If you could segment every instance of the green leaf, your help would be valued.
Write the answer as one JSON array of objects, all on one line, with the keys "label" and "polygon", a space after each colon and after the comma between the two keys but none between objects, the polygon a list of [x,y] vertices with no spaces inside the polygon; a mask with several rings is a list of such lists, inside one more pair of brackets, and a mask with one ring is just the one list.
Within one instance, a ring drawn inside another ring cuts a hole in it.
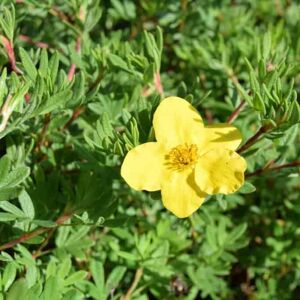
[{"label": "green leaf", "polygon": [[92,260],[90,266],[91,271],[92,273],[93,279],[96,285],[99,290],[100,291],[104,290],[104,270],[102,262],[97,261],[93,259]]},{"label": "green leaf", "polygon": [[24,241],[24,244],[36,245],[40,244],[45,241],[45,238],[41,236],[38,236],[31,238],[26,241]]},{"label": "green leaf", "polygon": [[266,59],[269,57],[271,49],[272,43],[271,36],[270,32],[266,32],[268,33],[265,33],[262,44],[262,50],[263,58]]},{"label": "green leaf", "polygon": [[60,57],[59,58],[59,54],[56,50],[52,56],[49,62],[49,73],[51,80],[52,84],[55,84],[58,72],[59,63]]},{"label": "green leaf", "polygon": [[22,209],[25,214],[28,218],[33,219],[35,215],[35,210],[31,199],[28,193],[24,190],[23,190],[21,194],[19,196],[19,201]]},{"label": "green leaf", "polygon": [[257,110],[262,114],[265,115],[266,113],[266,107],[264,101],[259,93],[255,93],[255,95],[253,101],[253,107]]},{"label": "green leaf", "polygon": [[51,276],[47,279],[44,290],[41,296],[41,300],[51,300],[58,299],[56,300],[62,299],[63,294],[62,293],[63,281],[57,276]]},{"label": "green leaf", "polygon": [[59,269],[57,273],[57,275],[63,279],[68,275],[71,269],[72,265],[72,263],[70,257],[66,257],[61,264],[60,263]]},{"label": "green leaf", "polygon": [[8,155],[5,155],[1,157],[0,162],[0,187],[1,185],[1,184],[6,178],[9,172],[11,164],[11,161]]},{"label": "green leaf", "polygon": [[131,71],[129,69],[127,64],[121,57],[114,54],[110,54],[109,57],[109,59],[111,63],[113,66],[121,69],[127,72],[131,73]]},{"label": "green leaf", "polygon": [[34,115],[43,115],[48,113],[56,109],[57,109],[63,105],[64,105],[70,100],[72,96],[72,92],[69,90],[65,90],[63,91],[58,93],[52,96],[43,103],[34,113]]},{"label": "green leaf", "polygon": [[123,277],[126,271],[126,267],[120,266],[116,266],[109,275],[107,280],[106,283],[106,289],[109,291],[116,288]]},{"label": "green leaf", "polygon": [[66,286],[77,283],[77,282],[81,281],[87,276],[87,272],[85,271],[78,271],[76,272],[71,275],[66,279],[64,281],[64,285]]},{"label": "green leaf", "polygon": [[4,288],[4,291],[7,291],[11,285],[14,281],[16,277],[16,267],[14,262],[11,262],[6,265],[6,266],[3,273],[3,278],[2,280]]},{"label": "green leaf", "polygon": [[4,6],[2,14],[0,18],[0,25],[2,28],[5,34],[10,41],[13,41],[14,36],[15,16],[15,10],[13,5],[11,5],[10,8],[10,10],[8,9],[9,8]]},{"label": "green leaf", "polygon": [[156,27],[157,47],[160,53],[161,54],[163,50],[163,32],[161,28],[161,27],[158,26]]},{"label": "green leaf", "polygon": [[256,187],[249,182],[247,181],[245,181],[243,186],[238,190],[239,193],[246,194],[253,193],[256,189]]},{"label": "green leaf", "polygon": [[23,182],[29,175],[30,173],[30,168],[28,167],[17,167],[10,172],[2,182],[0,182],[0,187],[11,188],[16,186]]},{"label": "green leaf", "polygon": [[21,187],[15,188],[17,187],[4,188],[0,187],[0,201],[9,200],[17,197],[22,190],[22,188]]},{"label": "green leaf", "polygon": [[298,100],[294,100],[290,106],[290,108],[288,114],[288,121],[293,124],[299,123],[300,121],[300,104],[296,101]]},{"label": "green leaf", "polygon": [[7,293],[6,296],[6,300],[14,300],[27,299],[25,298],[28,292],[28,286],[26,280],[23,278],[21,278],[14,282],[14,283],[10,288]]},{"label": "green leaf", "polygon": [[37,70],[33,62],[27,52],[22,48],[20,48],[20,55],[23,66],[26,72],[32,81],[35,81],[36,79],[37,74]]},{"label": "green leaf", "polygon": [[6,96],[8,90],[7,87],[6,83],[7,75],[7,70],[8,69],[4,68],[1,75],[0,80],[0,107],[1,107],[4,101],[4,97]]},{"label": "green leaf", "polygon": [[206,238],[209,245],[212,249],[214,252],[218,247],[217,240],[217,236],[216,231],[213,225],[208,225],[206,229]]},{"label": "green leaf", "polygon": [[226,211],[227,206],[227,202],[225,198],[224,200],[224,195],[220,194],[218,195],[216,195],[216,199],[218,203],[224,211],[225,209]]},{"label": "green leaf", "polygon": [[48,57],[47,50],[45,49],[43,49],[41,53],[41,56],[39,66],[39,72],[42,78],[46,78],[48,73]]},{"label": "green leaf", "polygon": [[7,201],[1,201],[0,204],[0,208],[1,208],[7,212],[8,212],[15,215],[16,216],[22,218],[26,217],[22,210],[19,209],[19,208]]},{"label": "green leaf", "polygon": [[[7,213],[0,212],[0,221],[3,222],[13,221],[17,219],[18,218],[15,214]],[[1,198],[0,201],[2,201]]]},{"label": "green leaf", "polygon": [[118,251],[117,254],[118,255],[121,257],[125,258],[127,260],[133,261],[137,261],[138,259],[139,258],[135,255],[134,255],[131,253],[124,251]]},{"label": "green leaf", "polygon": [[245,223],[241,223],[243,224],[238,225],[234,230],[230,232],[227,238],[228,243],[232,243],[241,237],[245,232],[247,228],[247,224]]}]

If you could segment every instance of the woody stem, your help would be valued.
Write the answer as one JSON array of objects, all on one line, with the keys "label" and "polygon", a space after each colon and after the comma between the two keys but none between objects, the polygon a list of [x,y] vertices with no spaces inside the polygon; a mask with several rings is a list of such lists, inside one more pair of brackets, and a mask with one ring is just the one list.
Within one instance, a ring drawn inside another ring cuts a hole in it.
[{"label": "woody stem", "polygon": [[256,143],[259,138],[267,132],[270,128],[270,126],[265,125],[261,127],[260,128],[256,133],[256,134],[251,137],[251,138],[236,152],[241,153],[245,151],[249,148],[254,144]]}]

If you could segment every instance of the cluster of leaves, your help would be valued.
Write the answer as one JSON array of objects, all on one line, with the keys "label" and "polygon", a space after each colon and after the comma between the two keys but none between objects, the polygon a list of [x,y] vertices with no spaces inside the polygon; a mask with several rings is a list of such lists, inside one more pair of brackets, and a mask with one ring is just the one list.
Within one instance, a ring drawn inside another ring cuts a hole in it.
[{"label": "cluster of leaves", "polygon": [[[299,134],[300,106],[296,96],[300,91],[299,34],[299,4],[291,1],[227,0],[192,1],[74,0],[19,1],[3,0],[0,5],[0,285],[0,299],[152,299],[294,299],[299,292],[299,213]],[[240,150],[248,162],[248,180],[237,194],[212,197],[189,219],[179,220],[163,209],[159,195],[133,191],[120,178],[120,166],[126,152],[141,143],[153,140],[152,117],[160,99],[168,95],[178,95],[188,100],[198,109],[207,123],[233,121],[246,139]]]}]

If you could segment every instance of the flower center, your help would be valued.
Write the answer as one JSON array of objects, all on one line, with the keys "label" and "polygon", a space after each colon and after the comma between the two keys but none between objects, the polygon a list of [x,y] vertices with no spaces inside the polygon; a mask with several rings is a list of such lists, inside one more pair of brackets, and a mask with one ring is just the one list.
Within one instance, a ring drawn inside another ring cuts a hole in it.
[{"label": "flower center", "polygon": [[167,156],[167,161],[168,161],[167,165],[172,169],[178,170],[182,170],[195,164],[198,158],[198,149],[196,145],[194,144],[181,144],[183,145],[178,145],[178,146],[171,149]]}]

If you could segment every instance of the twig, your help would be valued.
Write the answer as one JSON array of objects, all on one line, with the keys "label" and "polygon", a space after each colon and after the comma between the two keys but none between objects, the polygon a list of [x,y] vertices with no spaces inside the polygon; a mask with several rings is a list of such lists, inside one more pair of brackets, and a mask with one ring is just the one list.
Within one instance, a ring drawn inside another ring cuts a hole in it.
[{"label": "twig", "polygon": [[[236,76],[234,72],[230,67],[226,72],[229,79],[233,84],[236,88],[240,97],[244,97],[242,96],[239,90],[240,83],[237,76]],[[227,121],[227,123],[232,123],[237,117],[241,111],[244,107],[246,103],[247,102],[243,99],[239,105],[228,118]],[[252,93],[250,92],[247,94],[249,95]]]},{"label": "twig", "polygon": [[[0,246],[0,251],[2,251],[13,247],[18,244],[26,241],[42,234],[46,232],[48,232],[52,230],[54,228],[47,228],[44,227],[37,229],[29,233],[27,233],[18,238],[11,241]],[[70,214],[64,214],[57,219],[55,223],[57,224],[57,226],[61,225],[66,221],[72,217],[72,216],[71,212]]]},{"label": "twig", "polygon": [[241,111],[244,107],[246,103],[245,99],[244,101],[243,99],[241,102],[228,118],[227,121],[227,123],[232,123],[238,116]]},{"label": "twig", "polygon": [[[79,106],[74,110],[72,115],[71,117],[65,125],[63,126],[62,131],[68,128],[79,116],[83,111],[84,113],[85,108],[83,106]],[[98,85],[101,81],[104,75],[104,71],[99,71],[99,73],[95,81],[92,83],[87,92],[87,94],[93,91]]]},{"label": "twig", "polygon": [[[75,73],[76,68],[76,64],[74,63],[72,63],[68,73],[68,80],[71,81],[72,81],[73,78]],[[78,37],[76,43],[76,52],[79,53],[80,53],[81,47],[81,39],[82,38]]]},{"label": "twig", "polygon": [[153,80],[153,84],[145,86],[142,91],[141,94],[143,97],[147,97],[151,95],[152,93],[156,91],[162,96],[163,96],[164,92],[163,86],[161,81],[161,77],[159,71],[155,73],[154,72]]},{"label": "twig", "polygon": [[158,70],[154,75],[154,85],[157,91],[160,95],[163,95],[164,92],[163,87],[161,80],[160,72]]},{"label": "twig", "polygon": [[44,144],[47,131],[51,120],[50,115],[49,113],[45,115],[44,120],[44,124],[41,132],[39,136],[35,150],[38,151],[39,151],[43,144]]},{"label": "twig", "polygon": [[254,144],[255,144],[260,137],[270,129],[270,126],[265,125],[261,127],[254,136],[251,137],[241,148],[237,150],[238,153],[242,153],[243,152],[249,148]]},{"label": "twig", "polygon": [[134,279],[130,287],[123,298],[121,299],[124,300],[130,300],[132,295],[132,294],[136,288],[139,282],[142,277],[143,273],[143,269],[142,268],[138,268],[136,271]]},{"label": "twig", "polygon": [[49,241],[53,235],[57,227],[53,228],[50,228],[52,229],[48,231],[48,235],[47,238],[46,238],[38,249],[39,250],[35,251],[33,255],[32,255],[35,259],[40,256],[43,252],[43,250],[49,242]]},{"label": "twig", "polygon": [[49,228],[40,228],[30,233],[25,234],[20,237],[5,244],[1,246],[0,247],[0,251],[2,251],[13,247],[18,244],[23,242],[40,235],[49,230]]},{"label": "twig", "polygon": [[52,7],[49,11],[53,16],[57,16],[62,21],[65,23],[72,25],[73,25],[73,21],[74,22],[71,18],[71,17],[66,14],[58,9],[57,7]]},{"label": "twig", "polygon": [[[6,50],[9,60],[11,68],[17,75],[21,74],[22,72],[17,68],[16,63],[15,55],[12,41],[3,36],[1,36],[1,39],[4,46]],[[30,94],[26,93],[24,97],[27,104],[29,103],[30,99]]]},{"label": "twig", "polygon": [[19,74],[21,73],[19,69],[17,68],[16,63],[15,55],[12,41],[11,41],[4,36],[2,35],[0,36],[1,38],[2,44],[3,44],[6,50],[9,60],[11,68],[15,73]]},{"label": "twig", "polygon": [[28,43],[32,45],[34,45],[40,48],[50,48],[49,44],[48,44],[44,42],[36,42],[29,37],[29,36],[21,34],[20,36],[19,34],[19,39],[24,42]]},{"label": "twig", "polygon": [[208,124],[212,124],[213,122],[213,115],[211,111],[212,110],[206,109],[204,111],[205,117],[207,121]]},{"label": "twig", "polygon": [[296,167],[300,166],[300,160],[296,160],[296,161],[289,163],[276,166],[272,166],[270,165],[266,167],[266,166],[262,168],[258,169],[252,173],[246,175],[247,179],[249,177],[257,176],[265,172],[280,170],[286,168]]},{"label": "twig", "polygon": [[64,130],[72,124],[79,116],[84,110],[84,107],[80,106],[78,107],[74,110],[72,115],[68,122],[64,125],[62,130]]}]

